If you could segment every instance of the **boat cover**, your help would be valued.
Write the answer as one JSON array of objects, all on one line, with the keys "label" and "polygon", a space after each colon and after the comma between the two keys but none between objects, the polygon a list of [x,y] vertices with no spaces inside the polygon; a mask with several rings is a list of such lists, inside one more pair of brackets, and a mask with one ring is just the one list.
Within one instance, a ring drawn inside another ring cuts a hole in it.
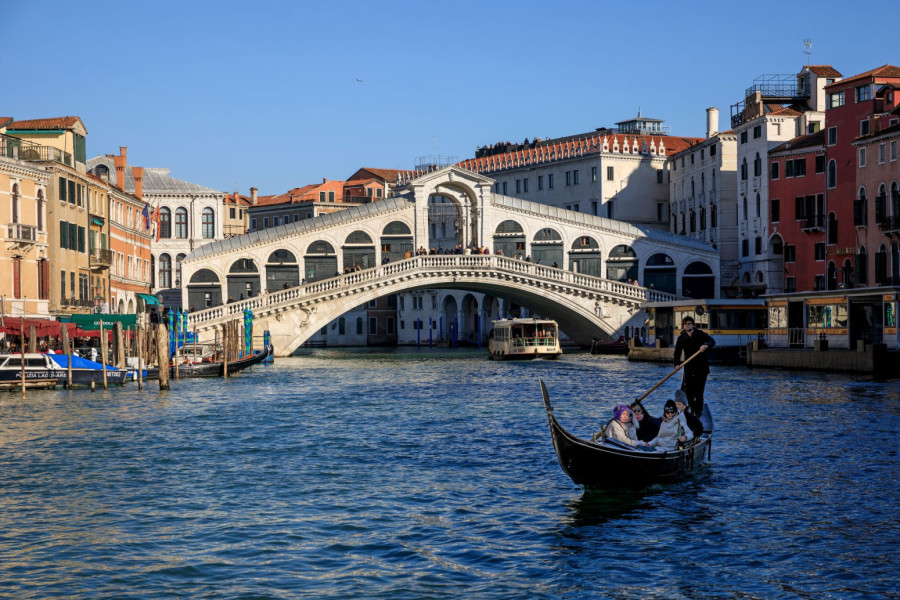
[{"label": "boat cover", "polygon": [[[102,364],[72,354],[72,367],[75,368],[89,369],[102,370]],[[63,354],[49,354],[50,358],[62,368],[68,368],[68,356]],[[117,370],[116,367],[106,366],[107,371],[113,371]]]}]

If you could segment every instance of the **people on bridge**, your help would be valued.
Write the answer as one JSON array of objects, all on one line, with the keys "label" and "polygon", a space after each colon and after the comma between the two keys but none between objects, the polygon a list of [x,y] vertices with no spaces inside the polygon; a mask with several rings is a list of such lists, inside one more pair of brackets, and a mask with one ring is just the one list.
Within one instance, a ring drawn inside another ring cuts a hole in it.
[{"label": "people on bridge", "polygon": [[682,364],[699,352],[701,353],[683,366],[683,377],[682,388],[686,394],[689,404],[689,410],[697,417],[702,416],[706,380],[710,372],[706,351],[716,345],[714,339],[703,331],[695,328],[694,318],[686,315],[682,320],[683,330],[676,341],[674,353],[675,371],[682,369]]}]

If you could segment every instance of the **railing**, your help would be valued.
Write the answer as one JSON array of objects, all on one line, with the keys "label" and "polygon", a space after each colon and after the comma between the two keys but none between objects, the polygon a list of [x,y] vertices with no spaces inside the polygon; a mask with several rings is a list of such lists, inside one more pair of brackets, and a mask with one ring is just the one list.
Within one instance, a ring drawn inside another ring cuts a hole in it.
[{"label": "railing", "polygon": [[62,297],[59,303],[64,306],[72,306],[92,308],[95,306],[95,301],[87,299],[82,299],[68,298]]},{"label": "railing", "polygon": [[886,216],[879,220],[878,224],[881,230],[886,233],[891,233],[895,232],[900,231],[900,216]]},{"label": "railing", "polygon": [[450,270],[454,278],[472,276],[486,280],[498,275],[510,276],[520,283],[549,283],[558,289],[562,286],[569,288],[568,293],[582,295],[586,292],[600,293],[613,296],[637,306],[646,302],[665,301],[679,299],[676,295],[619,281],[610,280],[507,257],[494,255],[428,255],[415,257],[275,292],[262,294],[253,298],[195,312],[187,317],[192,325],[201,325],[239,316],[248,308],[255,312],[262,309],[284,309],[335,294],[348,295],[388,283],[399,276],[420,278],[436,274],[427,272],[432,269],[445,277]]},{"label": "railing", "polygon": [[19,223],[10,223],[8,226],[8,239],[9,239],[21,242],[36,242],[38,230],[35,226],[21,224]]},{"label": "railing", "polygon": [[114,251],[107,249],[93,249],[90,253],[89,260],[91,267],[111,267],[114,257]]},{"label": "railing", "polygon": [[802,231],[813,231],[824,230],[825,220],[824,215],[811,215],[802,219],[803,223],[801,227]]},{"label": "railing", "polygon": [[790,347],[803,347],[805,344],[805,328],[789,328],[788,331],[788,343]]},{"label": "railing", "polygon": [[5,135],[0,134],[0,155],[15,159],[26,161],[55,161],[69,166],[73,166],[71,153],[65,152],[57,148],[49,146],[42,146],[29,141]]}]

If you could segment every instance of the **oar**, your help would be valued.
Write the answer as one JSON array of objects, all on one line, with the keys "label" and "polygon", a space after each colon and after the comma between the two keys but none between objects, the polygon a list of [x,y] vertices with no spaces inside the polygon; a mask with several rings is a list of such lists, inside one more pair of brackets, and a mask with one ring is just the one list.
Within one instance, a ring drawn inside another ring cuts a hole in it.
[{"label": "oar", "polygon": [[[656,389],[660,386],[680,369],[676,368],[641,396],[631,403],[639,402],[645,398]],[[699,349],[696,353],[686,360],[679,366],[683,368],[686,364],[695,358],[704,351]],[[603,433],[603,429],[591,438],[591,441],[596,441]]]}]

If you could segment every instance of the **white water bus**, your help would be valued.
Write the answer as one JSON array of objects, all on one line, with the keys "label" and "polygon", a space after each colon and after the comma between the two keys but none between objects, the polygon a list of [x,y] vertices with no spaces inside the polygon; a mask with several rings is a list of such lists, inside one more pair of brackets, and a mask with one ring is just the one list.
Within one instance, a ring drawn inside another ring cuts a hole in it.
[{"label": "white water bus", "polygon": [[537,358],[556,359],[562,354],[558,333],[558,326],[555,321],[547,319],[520,318],[492,321],[493,329],[490,334],[488,347],[492,358],[500,360],[531,359]]}]

